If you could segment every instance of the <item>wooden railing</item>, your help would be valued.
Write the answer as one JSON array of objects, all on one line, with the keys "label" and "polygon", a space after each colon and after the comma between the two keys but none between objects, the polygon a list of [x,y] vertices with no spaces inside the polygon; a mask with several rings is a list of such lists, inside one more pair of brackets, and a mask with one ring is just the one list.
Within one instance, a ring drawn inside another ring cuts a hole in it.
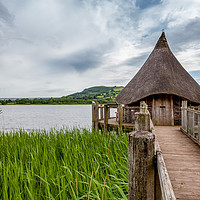
[{"label": "wooden railing", "polygon": [[200,106],[196,107],[193,106],[187,107],[187,101],[183,101],[182,103],[181,114],[181,131],[185,133],[188,136],[195,142],[199,145],[200,145]]},{"label": "wooden railing", "polygon": [[[116,119],[116,121],[119,130],[122,130],[122,124],[123,122],[132,123],[134,124],[135,122],[134,115],[135,117],[135,112],[137,112],[141,109],[140,108],[139,106],[131,107],[124,106],[121,104],[116,105],[100,104],[97,102],[93,102],[92,105],[92,128],[97,131],[98,131],[99,127],[99,121],[102,120],[104,121],[104,127],[103,125],[104,131],[107,131],[108,129],[108,120],[114,118]],[[115,116],[111,116],[111,109],[115,109]],[[128,118],[129,120],[126,119]]]},{"label": "wooden railing", "polygon": [[155,187],[157,191],[156,192],[156,199],[169,200],[176,200],[176,199],[172,186],[167,170],[162,153],[161,149],[160,148],[159,144],[157,140],[155,140],[156,152],[156,168],[157,172],[155,173],[158,175],[159,182],[160,183],[156,182],[157,180],[155,180],[155,181],[156,187]]}]

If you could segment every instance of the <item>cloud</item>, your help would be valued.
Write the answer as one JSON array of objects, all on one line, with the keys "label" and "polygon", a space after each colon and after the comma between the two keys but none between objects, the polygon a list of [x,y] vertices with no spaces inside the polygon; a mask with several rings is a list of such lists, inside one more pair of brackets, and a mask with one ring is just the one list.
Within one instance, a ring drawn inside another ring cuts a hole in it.
[{"label": "cloud", "polygon": [[53,71],[58,73],[59,72],[63,73],[64,72],[70,72],[71,70],[75,70],[78,72],[83,72],[91,68],[95,68],[100,66],[102,63],[102,54],[99,52],[92,50],[82,50],[84,51],[77,52],[71,55],[67,56],[63,58],[51,60],[49,63],[53,68],[54,69]]},{"label": "cloud", "polygon": [[[143,64],[151,52],[159,37],[163,28],[165,29],[166,35],[171,48],[177,58],[188,71],[198,71],[200,63],[200,43],[199,38],[200,14],[199,10],[200,2],[196,0],[189,1],[187,0],[178,1],[170,0],[151,0],[147,1],[141,0],[103,0],[99,1],[91,0],[45,0],[41,1],[37,0],[0,0],[0,77],[1,83],[0,90],[2,97],[62,96],[95,85],[125,85],[130,80]],[[200,75],[192,72],[198,81]]]},{"label": "cloud", "polygon": [[56,58],[49,61],[48,62],[51,67],[51,71],[52,70],[56,73],[60,73],[72,71],[74,70],[80,73],[83,72],[84,72],[90,69],[94,69],[103,65],[104,61],[104,55],[113,48],[114,43],[110,40],[107,44],[103,45],[102,45],[88,49],[84,49],[71,54],[67,55],[64,57],[60,58]]},{"label": "cloud", "polygon": [[140,9],[144,9],[157,5],[161,3],[161,0],[136,0],[136,6],[140,8]]},{"label": "cloud", "polygon": [[200,27],[200,17],[196,17],[192,19],[191,19],[185,23],[178,26],[177,27],[176,29],[172,29],[169,34],[169,38],[171,39],[171,42],[176,50],[180,51],[183,48],[190,48],[191,44],[192,45],[194,46],[195,44],[198,45],[198,43],[196,43],[200,41],[199,34],[200,36],[200,29],[197,27]]},{"label": "cloud", "polygon": [[146,60],[148,55],[147,53],[143,53],[145,54],[141,54],[140,56],[130,58],[126,60],[122,63],[120,64],[123,65],[137,66],[141,66],[142,68],[142,63],[143,65]]},{"label": "cloud", "polygon": [[0,21],[10,25],[12,24],[14,19],[13,15],[11,15],[6,7],[0,2]]}]

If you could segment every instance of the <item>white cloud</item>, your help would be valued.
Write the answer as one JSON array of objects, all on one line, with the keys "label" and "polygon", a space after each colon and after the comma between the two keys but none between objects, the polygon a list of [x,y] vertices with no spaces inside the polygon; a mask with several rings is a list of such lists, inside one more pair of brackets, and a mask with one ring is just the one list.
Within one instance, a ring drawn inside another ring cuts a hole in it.
[{"label": "white cloud", "polygon": [[104,0],[100,1],[92,0],[70,0],[66,1],[62,0],[14,0],[10,1],[4,0],[0,0],[0,66],[1,72],[0,76],[1,82],[0,91],[2,97],[15,97],[62,96],[95,85],[125,85],[132,77],[136,73],[152,50],[164,27],[172,50],[183,65],[189,71],[199,70],[199,42],[200,6],[200,2],[196,0],[189,1],[185,0],[178,2],[171,0],[141,1],[125,0]]}]

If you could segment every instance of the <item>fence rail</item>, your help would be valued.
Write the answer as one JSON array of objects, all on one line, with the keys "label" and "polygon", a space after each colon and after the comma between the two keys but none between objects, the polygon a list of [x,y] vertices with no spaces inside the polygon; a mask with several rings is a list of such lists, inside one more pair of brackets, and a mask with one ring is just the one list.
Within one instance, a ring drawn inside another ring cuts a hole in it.
[{"label": "fence rail", "polygon": [[[167,170],[162,153],[159,144],[157,140],[155,141],[156,145],[156,156],[157,170],[159,181],[160,189],[160,195],[156,196],[156,199],[169,200],[176,200],[176,199],[172,186]],[[159,192],[156,192],[157,195]],[[156,184],[158,184],[157,182]],[[158,188],[157,186],[156,188]]]},{"label": "fence rail", "polygon": [[196,107],[192,106],[191,107],[187,107],[187,101],[183,101],[182,103],[181,114],[181,131],[185,133],[188,136],[195,142],[199,145],[200,145],[200,106]]}]

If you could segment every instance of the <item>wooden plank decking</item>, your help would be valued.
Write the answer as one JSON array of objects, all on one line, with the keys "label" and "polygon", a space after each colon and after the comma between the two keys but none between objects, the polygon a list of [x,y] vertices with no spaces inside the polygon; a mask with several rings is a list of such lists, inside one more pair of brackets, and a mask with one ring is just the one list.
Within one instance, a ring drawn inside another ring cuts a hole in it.
[{"label": "wooden plank decking", "polygon": [[180,127],[174,126],[156,126],[155,129],[156,136],[163,154],[168,173],[175,193],[176,199],[187,200],[200,200],[200,147],[180,131]]}]

